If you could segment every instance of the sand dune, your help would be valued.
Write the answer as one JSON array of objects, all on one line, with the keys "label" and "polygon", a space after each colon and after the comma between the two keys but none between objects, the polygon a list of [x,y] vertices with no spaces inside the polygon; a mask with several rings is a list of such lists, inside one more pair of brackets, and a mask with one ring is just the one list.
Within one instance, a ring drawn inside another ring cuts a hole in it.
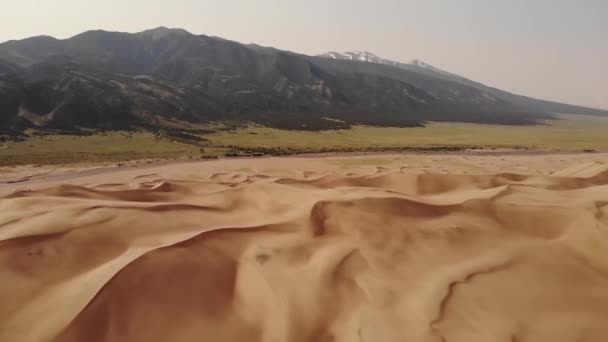
[{"label": "sand dune", "polygon": [[245,171],[216,171],[185,177],[192,169],[166,176],[166,169],[129,170],[120,175],[93,176],[79,181],[47,183],[10,189],[0,200],[0,341],[31,342],[132,341],[316,341],[415,342],[607,341],[608,333],[608,164],[589,162],[549,174],[414,174],[398,168],[355,169],[342,172],[316,171],[265,172],[258,168]]}]

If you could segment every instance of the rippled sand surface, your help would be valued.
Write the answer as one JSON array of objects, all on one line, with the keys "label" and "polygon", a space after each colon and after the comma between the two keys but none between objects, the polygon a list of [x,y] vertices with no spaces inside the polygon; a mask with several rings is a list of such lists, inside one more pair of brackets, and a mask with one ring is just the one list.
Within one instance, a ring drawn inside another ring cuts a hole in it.
[{"label": "rippled sand surface", "polygon": [[561,171],[549,173],[442,174],[430,172],[408,173],[406,167],[365,167],[349,169],[303,171],[303,164],[289,171],[276,170],[270,161],[267,168],[235,168],[225,163],[225,172],[188,165],[120,171],[57,182],[16,185],[3,189],[0,201],[0,341],[122,342],[145,341],[315,341],[415,342],[608,341],[608,164],[599,162],[573,163]]}]

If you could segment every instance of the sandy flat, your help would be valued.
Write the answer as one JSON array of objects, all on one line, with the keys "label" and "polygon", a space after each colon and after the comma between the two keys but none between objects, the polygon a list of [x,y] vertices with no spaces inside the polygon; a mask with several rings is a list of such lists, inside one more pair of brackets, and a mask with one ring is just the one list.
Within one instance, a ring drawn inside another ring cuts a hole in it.
[{"label": "sandy flat", "polygon": [[[208,161],[114,168],[50,171],[45,167],[15,169],[1,174],[0,197],[0,342],[157,341],[316,341],[415,342],[608,341],[608,157],[605,153],[539,156],[401,155],[319,158],[275,158]],[[38,173],[21,179],[29,171]]]}]

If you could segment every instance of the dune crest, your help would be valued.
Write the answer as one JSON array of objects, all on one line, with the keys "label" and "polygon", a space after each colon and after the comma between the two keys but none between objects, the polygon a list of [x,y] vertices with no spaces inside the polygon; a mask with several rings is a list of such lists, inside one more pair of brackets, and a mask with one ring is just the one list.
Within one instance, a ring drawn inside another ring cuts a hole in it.
[{"label": "dune crest", "polygon": [[410,174],[377,168],[373,174],[304,172],[290,177],[249,172],[212,173],[197,180],[164,179],[160,174],[148,172],[126,182],[95,185],[59,185],[31,190],[19,190],[0,199],[0,341],[112,342],[129,341],[316,341],[415,342],[467,341],[604,341],[608,330],[608,166],[597,162],[546,175],[505,174],[485,175]]}]

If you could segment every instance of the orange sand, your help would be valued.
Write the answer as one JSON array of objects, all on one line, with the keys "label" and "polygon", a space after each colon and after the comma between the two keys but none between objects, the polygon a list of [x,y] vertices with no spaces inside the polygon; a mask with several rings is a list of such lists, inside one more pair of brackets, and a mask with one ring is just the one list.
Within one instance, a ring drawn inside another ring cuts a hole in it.
[{"label": "orange sand", "polygon": [[[565,164],[538,156],[534,162],[510,157],[526,165],[538,164],[541,171],[472,175],[482,164],[463,165],[459,160],[460,172],[431,173],[413,160],[382,166],[338,167],[324,160],[292,158],[191,163],[103,172],[58,180],[2,185],[0,203],[0,342],[241,341],[414,342],[608,341],[608,164],[565,157]],[[436,170],[449,167],[450,158],[434,163]]]}]

